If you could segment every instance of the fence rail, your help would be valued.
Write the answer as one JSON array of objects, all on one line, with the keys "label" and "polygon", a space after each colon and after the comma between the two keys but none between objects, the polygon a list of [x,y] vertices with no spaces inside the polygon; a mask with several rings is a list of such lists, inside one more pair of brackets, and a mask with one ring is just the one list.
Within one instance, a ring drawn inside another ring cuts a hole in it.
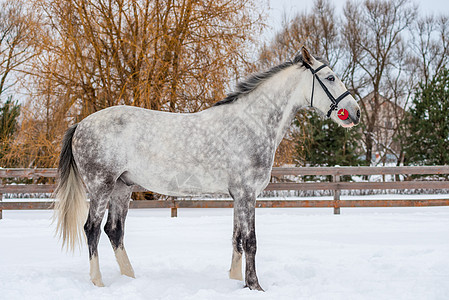
[{"label": "fence rail", "polygon": [[[272,173],[273,178],[289,175],[300,176],[312,175],[323,176],[332,176],[332,182],[306,182],[302,183],[292,182],[270,182],[265,190],[329,190],[333,191],[333,200],[257,200],[256,207],[333,207],[335,215],[340,213],[340,207],[403,207],[426,206],[449,206],[449,199],[429,199],[415,200],[411,199],[393,200],[340,200],[340,190],[405,189],[449,189],[449,181],[425,180],[366,182],[342,182],[340,177],[347,175],[415,175],[419,174],[438,175],[449,174],[449,166],[414,166],[412,167],[312,167],[290,168],[273,168]],[[2,202],[2,195],[6,193],[53,193],[55,184],[0,184],[0,220],[2,216],[2,210],[52,209],[54,201],[38,202],[23,201],[17,202]],[[130,208],[171,208],[172,217],[177,216],[177,208],[224,208],[233,207],[233,201],[225,200],[186,200],[173,199],[169,200],[157,201],[143,200],[130,202]],[[42,177],[55,178],[57,174],[56,169],[0,169],[0,179],[9,178],[37,178]],[[146,190],[137,186],[134,190],[139,193]]]}]

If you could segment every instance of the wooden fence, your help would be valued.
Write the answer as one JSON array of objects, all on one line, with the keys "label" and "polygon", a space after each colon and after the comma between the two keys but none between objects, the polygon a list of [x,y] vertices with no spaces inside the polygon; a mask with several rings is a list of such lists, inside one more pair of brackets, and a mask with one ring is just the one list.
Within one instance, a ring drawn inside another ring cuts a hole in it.
[{"label": "wooden fence", "polygon": [[[381,190],[394,189],[398,190],[419,189],[449,189],[449,180],[421,180],[361,182],[341,182],[341,176],[350,175],[440,175],[449,174],[449,166],[415,166],[413,167],[312,167],[290,168],[272,168],[272,180],[267,187],[267,191],[280,190],[329,190],[333,191],[333,200],[257,200],[256,207],[334,207],[334,214],[340,214],[340,207],[403,207],[426,206],[449,206],[449,199],[427,199],[415,200],[411,199],[391,200],[340,200],[340,190],[372,190],[377,189]],[[0,220],[2,216],[2,210],[50,209],[54,206],[54,201],[38,202],[23,201],[17,202],[2,202],[2,195],[6,193],[52,193],[56,185],[46,184],[2,184],[0,186]],[[171,208],[171,217],[177,217],[177,208],[233,208],[233,201],[225,200],[184,200],[172,198],[168,200],[147,200],[131,201],[130,208]],[[6,178],[21,178],[56,177],[56,169],[0,169],[0,177],[2,181]],[[331,176],[333,182],[297,182],[285,180],[286,175],[301,176],[313,175],[320,176]],[[136,187],[134,191],[145,191],[144,189]]]}]

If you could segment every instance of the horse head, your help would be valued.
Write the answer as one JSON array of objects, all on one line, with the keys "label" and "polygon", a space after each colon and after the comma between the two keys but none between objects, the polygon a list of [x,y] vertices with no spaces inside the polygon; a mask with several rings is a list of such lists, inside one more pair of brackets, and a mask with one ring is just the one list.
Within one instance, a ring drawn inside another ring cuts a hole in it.
[{"label": "horse head", "polygon": [[335,74],[331,68],[327,64],[320,61],[313,57],[305,47],[302,47],[300,57],[303,64],[310,76],[311,84],[307,84],[302,90],[306,93],[304,96],[309,102],[311,107],[313,107],[342,126],[345,127],[351,127],[358,124],[360,120],[360,108],[356,101],[339,78]]}]

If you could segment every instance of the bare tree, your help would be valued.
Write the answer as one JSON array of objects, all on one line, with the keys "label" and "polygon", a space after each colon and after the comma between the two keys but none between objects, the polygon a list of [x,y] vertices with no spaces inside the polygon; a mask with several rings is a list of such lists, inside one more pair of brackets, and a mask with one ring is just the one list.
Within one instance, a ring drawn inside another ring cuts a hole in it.
[{"label": "bare tree", "polygon": [[365,0],[363,3],[348,1],[344,9],[344,20],[343,43],[350,56],[351,66],[348,77],[348,81],[353,92],[358,99],[371,92],[373,96],[368,103],[364,101],[360,101],[363,117],[363,140],[366,153],[366,160],[369,165],[372,161],[373,149],[376,140],[374,131],[381,120],[379,119],[381,107],[393,98],[391,83],[399,83],[398,76],[401,72],[401,65],[403,61],[397,59],[405,56],[403,40],[406,29],[410,27],[417,14],[417,8],[407,0],[391,0],[387,1],[371,0]]},{"label": "bare tree", "polygon": [[7,89],[15,85],[18,79],[18,75],[16,71],[20,71],[20,67],[29,61],[38,54],[35,47],[35,35],[37,24],[34,14],[30,12],[29,7],[26,6],[24,1],[20,0],[5,0],[0,3],[0,92],[0,97],[5,93]]},{"label": "bare tree", "polygon": [[428,16],[421,17],[416,20],[411,27],[410,34],[412,37],[412,42],[410,45],[412,52],[412,60],[409,65],[413,68],[413,73],[418,79],[426,84],[441,68],[449,63],[449,17],[446,15],[442,15],[436,18],[433,14]]},{"label": "bare tree", "polygon": [[253,3],[249,0],[236,2],[220,1],[204,1],[200,2],[191,0],[173,1],[125,0],[76,0],[68,1],[58,0],[50,2],[36,0],[46,12],[52,32],[56,34],[56,38],[48,45],[48,51],[51,55],[50,60],[42,62],[46,76],[51,76],[67,91],[70,98],[68,107],[76,105],[82,110],[78,113],[80,118],[100,109],[121,103],[160,110],[175,111],[196,111],[223,97],[225,88],[230,75],[235,76],[241,65],[245,63],[247,58],[246,47],[253,35],[260,27],[260,16],[251,8]]},{"label": "bare tree", "polygon": [[338,31],[338,19],[335,13],[335,8],[329,0],[315,0],[311,12],[303,12],[296,15],[290,20],[284,20],[283,29],[276,34],[272,42],[263,46],[260,54],[259,63],[261,67],[268,67],[274,64],[284,62],[292,58],[299,50],[302,45],[307,45],[313,53],[317,54],[328,61],[333,68],[341,56],[340,45]]}]

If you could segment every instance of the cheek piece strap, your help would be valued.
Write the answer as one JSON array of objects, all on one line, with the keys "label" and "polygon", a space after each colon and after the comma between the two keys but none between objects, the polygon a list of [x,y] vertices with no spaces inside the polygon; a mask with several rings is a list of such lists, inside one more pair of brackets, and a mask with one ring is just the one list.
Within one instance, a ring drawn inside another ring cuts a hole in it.
[{"label": "cheek piece strap", "polygon": [[311,107],[313,107],[313,101],[314,91],[315,79],[317,80],[331,101],[330,108],[328,112],[327,113],[327,118],[329,118],[333,110],[338,110],[338,105],[341,100],[347,96],[352,94],[348,91],[348,90],[342,94],[336,99],[334,97],[330,92],[325,85],[317,75],[316,73],[328,66],[325,64],[322,65],[316,69],[313,69],[309,64],[305,63],[304,64],[305,67],[310,70],[313,75],[312,91],[310,103]]}]

